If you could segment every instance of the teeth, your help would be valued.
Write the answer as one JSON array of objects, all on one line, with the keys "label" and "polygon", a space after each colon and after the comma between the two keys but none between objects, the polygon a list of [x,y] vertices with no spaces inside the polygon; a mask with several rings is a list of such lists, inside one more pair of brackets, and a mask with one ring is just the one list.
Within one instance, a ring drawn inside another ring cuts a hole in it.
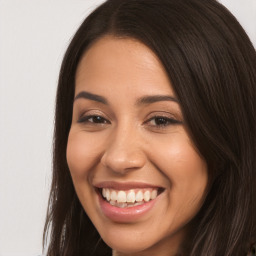
[{"label": "teeth", "polygon": [[118,206],[119,208],[123,208],[127,207],[127,204],[125,203],[119,203]]},{"label": "teeth", "polygon": [[134,190],[130,190],[127,195],[127,202],[134,203],[135,201],[135,194]]},{"label": "teeth", "polygon": [[142,191],[139,191],[136,195],[136,200],[137,202],[141,202],[143,199],[143,195]]},{"label": "teeth", "polygon": [[157,196],[157,190],[153,190],[151,193],[151,200],[155,199]]},{"label": "teeth", "polygon": [[117,199],[117,195],[116,191],[113,190],[110,195],[110,197],[112,201],[116,201]]},{"label": "teeth", "polygon": [[126,193],[123,191],[119,191],[117,195],[117,202],[119,203],[128,201],[126,199]]},{"label": "teeth", "polygon": [[104,187],[102,190],[102,194],[105,199],[106,197],[106,189]]},{"label": "teeth", "polygon": [[158,193],[156,189],[140,189],[125,191],[120,190],[120,191],[115,190],[106,188],[102,188],[102,196],[112,205],[114,205],[121,208],[127,207],[131,207],[145,203],[156,198]]},{"label": "teeth", "polygon": [[106,196],[106,198],[109,202],[110,200],[110,192],[107,188],[105,194]]},{"label": "teeth", "polygon": [[112,200],[109,202],[111,205],[115,205],[116,202]]},{"label": "teeth", "polygon": [[144,201],[148,202],[150,199],[151,194],[150,191],[145,191],[144,194]]}]

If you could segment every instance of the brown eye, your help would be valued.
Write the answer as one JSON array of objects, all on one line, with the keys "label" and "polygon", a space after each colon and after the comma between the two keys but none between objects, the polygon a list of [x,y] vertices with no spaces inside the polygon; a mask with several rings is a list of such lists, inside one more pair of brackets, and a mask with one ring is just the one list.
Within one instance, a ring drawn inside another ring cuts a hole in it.
[{"label": "brown eye", "polygon": [[156,116],[152,118],[150,118],[147,122],[150,124],[148,125],[162,127],[175,124],[180,124],[181,122],[175,119],[163,116]]},{"label": "brown eye", "polygon": [[90,116],[85,116],[81,118],[80,118],[78,122],[81,123],[85,123],[100,124],[109,124],[110,122],[106,119],[101,116],[97,115],[88,115]]}]

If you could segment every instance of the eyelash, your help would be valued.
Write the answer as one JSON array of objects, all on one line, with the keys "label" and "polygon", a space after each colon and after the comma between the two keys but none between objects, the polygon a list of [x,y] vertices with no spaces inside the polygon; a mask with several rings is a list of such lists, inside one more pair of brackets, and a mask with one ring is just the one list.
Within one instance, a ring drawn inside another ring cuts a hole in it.
[{"label": "eyelash", "polygon": [[[99,124],[110,124],[110,122],[108,120],[103,117],[99,115],[87,115],[89,116],[84,116],[79,119],[78,122],[79,123],[84,123]],[[101,119],[101,121],[104,121],[102,122],[97,122],[100,121],[95,118]],[[92,119],[92,121],[89,120]]]},{"label": "eyelash", "polygon": [[[164,128],[170,125],[174,125],[181,124],[181,122],[173,118],[168,117],[164,116],[157,115],[155,116],[154,116],[147,120],[145,123],[148,123],[152,121],[156,122],[155,123],[154,125],[149,125],[152,126],[159,128]],[[159,123],[160,120],[160,124],[157,124],[157,119]]]},{"label": "eyelash", "polygon": [[[159,128],[164,128],[170,125],[174,125],[181,124],[182,122],[175,119],[164,116],[156,115],[145,121],[144,124],[150,123],[150,122],[154,121],[155,124],[151,124],[148,126]],[[110,124],[110,121],[109,121],[105,118],[99,115],[87,115],[89,116],[84,116],[78,120],[78,123],[88,123],[98,125],[106,124]],[[160,124],[159,122],[160,120]],[[157,123],[158,121],[158,125]]]}]

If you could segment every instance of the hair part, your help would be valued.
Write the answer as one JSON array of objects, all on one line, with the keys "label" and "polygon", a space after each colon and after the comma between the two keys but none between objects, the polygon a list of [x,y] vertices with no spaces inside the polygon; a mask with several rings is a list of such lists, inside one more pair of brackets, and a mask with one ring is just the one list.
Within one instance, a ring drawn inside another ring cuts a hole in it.
[{"label": "hair part", "polygon": [[66,160],[67,141],[72,119],[72,112],[74,95],[76,70],[82,56],[94,42],[106,35],[124,38],[133,38],[147,45],[158,57],[165,68],[180,104],[188,131],[198,151],[207,162],[210,181],[209,191],[204,204],[192,223],[195,227],[190,234],[191,243],[188,254],[192,256],[203,255],[212,256],[221,255],[230,256],[246,254],[250,242],[256,238],[256,220],[252,213],[256,211],[256,178],[255,165],[256,157],[256,52],[245,32],[233,15],[224,7],[214,0],[110,0],[104,3],[86,18],[74,36],[65,54],[60,71],[56,100],[53,163],[53,176],[47,215],[44,232],[44,244],[47,240],[47,233],[50,227],[49,241],[50,240],[47,256],[111,255],[111,250],[104,243],[83,209],[76,195]]}]

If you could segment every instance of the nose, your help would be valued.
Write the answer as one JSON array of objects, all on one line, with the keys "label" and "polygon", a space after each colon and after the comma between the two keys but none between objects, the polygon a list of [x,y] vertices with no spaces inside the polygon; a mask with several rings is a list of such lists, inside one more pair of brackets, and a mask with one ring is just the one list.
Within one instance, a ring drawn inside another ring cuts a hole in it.
[{"label": "nose", "polygon": [[129,130],[125,129],[120,129],[117,131],[108,138],[108,142],[104,153],[101,159],[101,163],[106,167],[112,171],[121,175],[125,174],[127,172],[132,170],[136,170],[141,168],[145,165],[146,161],[146,156],[142,148],[143,146],[140,137],[133,132]]}]

